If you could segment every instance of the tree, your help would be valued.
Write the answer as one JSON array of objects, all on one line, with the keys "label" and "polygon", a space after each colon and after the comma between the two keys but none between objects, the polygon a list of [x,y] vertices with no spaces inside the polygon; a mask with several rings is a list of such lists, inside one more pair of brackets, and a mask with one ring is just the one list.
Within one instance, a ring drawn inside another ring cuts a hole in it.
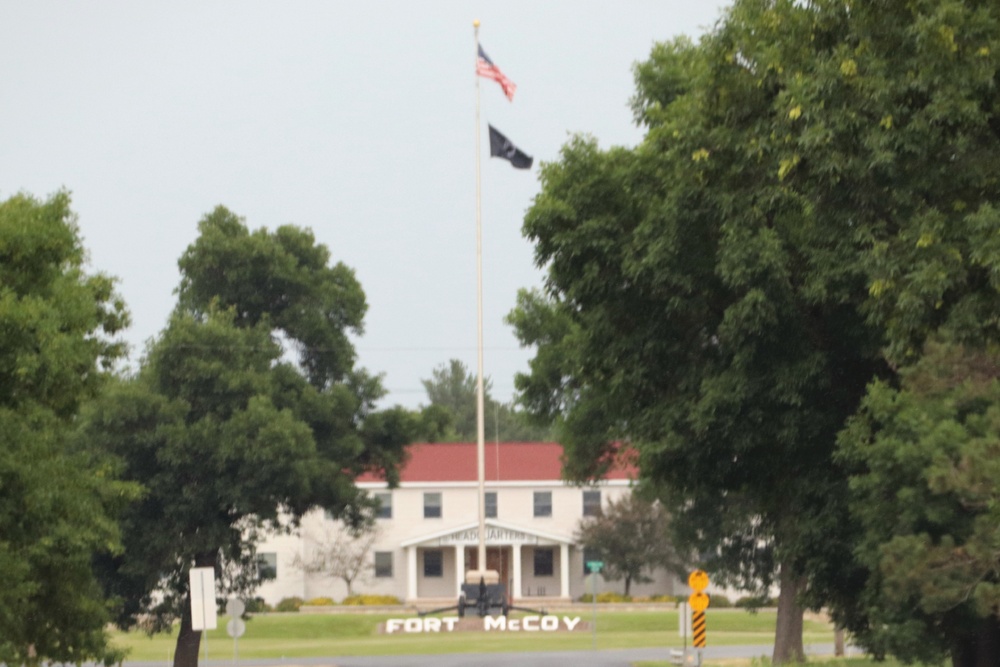
[{"label": "tree", "polygon": [[857,549],[871,573],[860,604],[872,610],[873,619],[860,639],[877,654],[892,653],[908,661],[939,662],[949,653],[954,667],[975,667],[1000,664],[1000,527],[1000,350],[995,346],[979,350],[939,339],[929,342],[919,361],[901,370],[902,382],[898,389],[883,381],[872,384],[861,411],[841,435],[841,454],[858,470],[853,478],[854,510],[864,529]]},{"label": "tree", "polygon": [[[340,264],[329,266],[329,252],[306,231],[290,226],[250,233],[240,219],[220,206],[199,223],[199,237],[180,258],[182,277],[178,305],[166,329],[149,347],[137,375],[120,384],[88,413],[84,430],[87,440],[118,457],[124,478],[141,483],[146,491],[125,517],[125,553],[104,563],[109,590],[126,602],[119,621],[126,625],[144,617],[151,632],[167,628],[180,618],[175,667],[196,666],[201,633],[192,631],[187,572],[191,566],[215,567],[223,596],[249,594],[257,583],[255,546],[262,530],[295,529],[302,515],[316,507],[356,524],[362,520],[371,501],[352,482],[363,471],[378,470],[394,483],[404,448],[421,426],[419,416],[397,407],[376,412],[374,402],[384,394],[378,379],[353,366],[355,354],[347,334],[361,332],[366,300],[351,271]],[[298,351],[298,365],[289,360],[286,345]]]},{"label": "tree", "polygon": [[736,2],[723,21],[696,46],[683,39],[655,47],[649,60],[637,67],[636,117],[648,133],[638,148],[600,151],[593,142],[575,137],[557,162],[542,168],[542,190],[524,223],[548,274],[545,294],[525,295],[512,318],[524,343],[540,344],[530,377],[518,381],[526,404],[557,419],[577,475],[594,475],[622,438],[638,447],[643,480],[661,492],[679,536],[714,552],[716,575],[764,584],[776,569],[782,586],[774,662],[801,658],[799,602],[832,605],[837,618],[858,631],[873,621],[857,603],[867,580],[866,567],[852,558],[856,529],[847,511],[849,472],[835,454],[837,432],[862,401],[866,384],[916,360],[925,338],[937,330],[971,344],[996,338],[997,287],[998,171],[998,6],[974,1],[849,3],[834,1],[748,0]]},{"label": "tree", "polygon": [[105,629],[110,614],[90,566],[93,554],[117,552],[121,545],[115,517],[123,502],[134,496],[134,488],[116,481],[107,463],[89,451],[75,447],[69,436],[81,403],[100,392],[124,347],[112,337],[128,323],[124,305],[114,292],[112,279],[100,274],[88,275],[84,270],[84,251],[67,194],[61,192],[43,201],[21,194],[0,203],[0,443],[0,567],[5,581],[0,590],[0,663],[13,664],[99,660],[109,654]]},{"label": "tree", "polygon": [[[447,364],[443,364],[433,370],[431,379],[421,379],[430,400],[430,411],[441,410],[451,417],[451,429],[440,436],[443,441],[462,442],[476,441],[477,436],[476,410],[477,398],[476,378],[459,359],[451,359]],[[491,382],[488,377],[484,379],[484,426],[487,439],[494,436],[509,441],[545,440],[550,438],[549,430],[546,426],[532,422],[527,414],[515,409],[513,405],[498,402],[490,396]]]},{"label": "tree", "polygon": [[624,580],[624,595],[629,596],[632,582],[647,583],[653,580],[649,575],[660,567],[679,573],[683,565],[675,553],[668,535],[668,516],[658,502],[645,500],[637,494],[627,494],[616,500],[610,500],[597,516],[582,519],[575,538],[580,545],[598,555],[604,566],[603,575],[610,580]]},{"label": "tree", "polygon": [[[522,343],[540,348],[530,379],[518,379],[527,404],[558,417],[558,433],[578,475],[595,478],[623,439],[639,450],[641,477],[665,502],[688,552],[718,555],[705,565],[717,580],[764,593],[778,574],[781,591],[774,663],[803,658],[801,594],[804,590],[811,550],[830,548],[818,524],[839,525],[835,517],[846,515],[846,483],[831,459],[836,433],[856,405],[877,364],[877,347],[861,316],[843,303],[853,293],[863,292],[864,281],[848,238],[839,237],[840,228],[819,225],[806,204],[776,181],[777,170],[755,163],[745,176],[738,171],[747,137],[762,130],[732,123],[732,114],[762,105],[756,80],[749,78],[723,90],[702,91],[672,102],[670,120],[652,130],[640,149],[599,151],[593,142],[577,138],[564,148],[560,162],[542,167],[542,191],[525,220],[525,233],[535,241],[538,263],[548,265],[547,296],[524,294],[512,318]],[[713,65],[722,59],[722,44],[709,39],[703,57]],[[543,330],[545,321],[563,331],[563,340]],[[541,353],[551,339],[557,342],[551,355]],[[691,84],[722,87],[723,82],[695,81]]]},{"label": "tree", "polygon": [[381,530],[371,519],[357,526],[341,525],[335,529],[325,524],[315,531],[306,531],[304,535],[308,556],[304,558],[296,556],[295,565],[306,572],[331,576],[342,580],[346,585],[348,597],[354,596],[354,582],[369,583],[374,572],[371,556],[373,547],[380,537]]}]

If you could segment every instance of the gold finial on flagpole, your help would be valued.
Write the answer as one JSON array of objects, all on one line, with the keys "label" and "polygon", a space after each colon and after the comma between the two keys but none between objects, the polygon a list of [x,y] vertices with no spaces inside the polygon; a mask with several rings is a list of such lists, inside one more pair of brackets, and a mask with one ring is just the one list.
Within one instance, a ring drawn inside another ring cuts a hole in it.
[{"label": "gold finial on flagpole", "polygon": [[476,18],[473,22],[473,24],[474,28],[478,28],[480,25],[480,21],[477,19]]}]

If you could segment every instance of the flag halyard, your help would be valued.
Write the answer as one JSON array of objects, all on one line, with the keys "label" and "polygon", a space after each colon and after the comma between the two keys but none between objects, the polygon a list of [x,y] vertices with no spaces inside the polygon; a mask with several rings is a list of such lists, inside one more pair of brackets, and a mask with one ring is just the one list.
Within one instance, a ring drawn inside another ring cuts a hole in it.
[{"label": "flag halyard", "polygon": [[505,75],[501,71],[488,57],[480,45],[478,48],[478,55],[476,69],[477,75],[493,80],[499,83],[508,100],[512,101],[517,86]]}]

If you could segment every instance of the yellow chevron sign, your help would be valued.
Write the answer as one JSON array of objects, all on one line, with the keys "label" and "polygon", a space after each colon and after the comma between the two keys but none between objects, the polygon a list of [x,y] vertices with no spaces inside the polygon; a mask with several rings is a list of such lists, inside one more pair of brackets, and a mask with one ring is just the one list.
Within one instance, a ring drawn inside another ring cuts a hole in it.
[{"label": "yellow chevron sign", "polygon": [[705,648],[707,643],[707,631],[705,613],[704,611],[697,611],[692,613],[692,624],[693,646],[696,648]]}]

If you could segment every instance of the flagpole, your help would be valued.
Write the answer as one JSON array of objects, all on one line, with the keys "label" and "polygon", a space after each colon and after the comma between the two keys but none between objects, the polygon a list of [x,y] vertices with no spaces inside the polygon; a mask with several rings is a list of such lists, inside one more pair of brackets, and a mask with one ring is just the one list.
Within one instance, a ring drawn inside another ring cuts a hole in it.
[{"label": "flagpole", "polygon": [[[487,570],[485,539],[486,534],[485,521],[485,456],[484,399],[483,328],[483,289],[482,264],[481,184],[480,90],[478,73],[476,79],[476,230],[477,256],[477,404],[476,408],[477,420],[477,443],[478,501],[478,552],[477,569],[481,574]],[[480,23],[477,19],[473,21],[475,40],[475,62],[478,63],[479,53],[478,31]]]}]

